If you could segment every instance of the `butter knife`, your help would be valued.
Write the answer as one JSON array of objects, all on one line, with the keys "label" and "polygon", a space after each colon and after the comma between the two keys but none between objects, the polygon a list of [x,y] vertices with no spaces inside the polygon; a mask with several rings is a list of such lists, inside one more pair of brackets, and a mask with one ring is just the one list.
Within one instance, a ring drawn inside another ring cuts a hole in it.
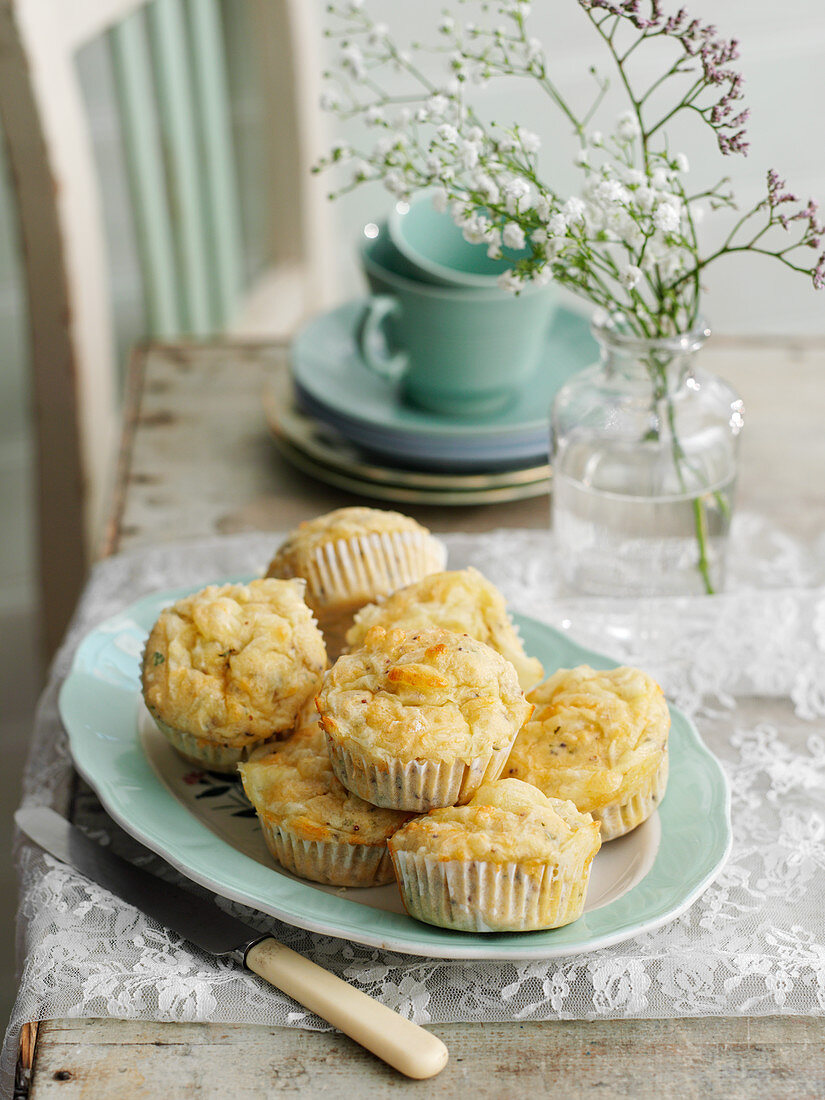
[{"label": "butter knife", "polygon": [[269,936],[263,934],[209,902],[176,885],[168,883],[118,857],[88,837],[55,812],[42,806],[19,809],[14,817],[18,827],[47,852],[207,952],[220,956],[233,956],[252,971],[325,1020],[409,1078],[424,1079],[437,1075],[448,1062],[448,1050],[440,1039]]}]

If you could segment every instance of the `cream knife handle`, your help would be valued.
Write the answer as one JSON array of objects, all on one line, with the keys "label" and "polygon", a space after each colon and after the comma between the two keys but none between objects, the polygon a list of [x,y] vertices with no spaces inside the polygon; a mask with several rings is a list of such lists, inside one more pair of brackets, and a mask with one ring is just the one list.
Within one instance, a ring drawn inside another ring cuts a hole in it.
[{"label": "cream knife handle", "polygon": [[440,1039],[306,958],[271,938],[267,938],[253,945],[245,954],[245,965],[258,975],[331,1024],[408,1077],[423,1079],[435,1076],[445,1067],[449,1051]]}]

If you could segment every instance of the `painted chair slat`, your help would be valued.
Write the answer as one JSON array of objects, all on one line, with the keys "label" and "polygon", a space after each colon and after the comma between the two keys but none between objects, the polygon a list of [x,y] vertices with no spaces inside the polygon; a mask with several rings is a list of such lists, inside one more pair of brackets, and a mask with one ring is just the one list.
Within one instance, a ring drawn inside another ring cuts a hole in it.
[{"label": "painted chair slat", "polygon": [[206,335],[217,328],[210,306],[207,237],[203,180],[200,168],[185,16],[182,0],[153,0],[146,12],[155,65],[156,84],[164,146],[173,230],[178,252],[180,294],[184,309],[184,332],[195,335]]},{"label": "painted chair slat", "polygon": [[127,160],[142,271],[149,336],[172,337],[183,329],[183,312],[179,294],[178,279],[162,152],[160,130],[154,92],[151,58],[142,12],[130,16],[110,32],[109,41],[120,106],[122,134]]},{"label": "painted chair slat", "polygon": [[235,156],[230,125],[228,86],[219,0],[187,0],[193,72],[195,84],[209,229],[211,288],[216,322],[222,328],[235,315],[242,291],[243,273],[243,249]]}]

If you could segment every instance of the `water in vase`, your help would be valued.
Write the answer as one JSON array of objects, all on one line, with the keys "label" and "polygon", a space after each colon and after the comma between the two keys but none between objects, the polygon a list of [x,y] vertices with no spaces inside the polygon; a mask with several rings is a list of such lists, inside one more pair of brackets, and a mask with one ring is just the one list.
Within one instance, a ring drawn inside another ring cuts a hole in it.
[{"label": "water in vase", "polygon": [[610,596],[699,594],[708,590],[699,559],[704,548],[707,578],[716,592],[724,582],[725,555],[735,480],[735,462],[725,446],[705,450],[701,467],[685,454],[678,468],[672,463],[662,463],[659,448],[594,452],[589,448],[573,447],[557,457],[553,488],[553,523],[562,573],[567,586],[574,591]]}]

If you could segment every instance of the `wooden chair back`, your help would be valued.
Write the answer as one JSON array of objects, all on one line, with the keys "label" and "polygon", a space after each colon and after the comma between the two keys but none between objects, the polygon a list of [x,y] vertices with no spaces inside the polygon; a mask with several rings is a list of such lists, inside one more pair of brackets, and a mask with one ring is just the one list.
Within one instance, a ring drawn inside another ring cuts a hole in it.
[{"label": "wooden chair back", "polygon": [[272,202],[272,265],[256,287],[245,287],[236,168],[232,144],[219,0],[0,0],[0,114],[16,196],[30,326],[38,497],[39,564],[46,647],[51,651],[66,625],[98,543],[119,432],[113,325],[101,203],[86,110],[75,65],[79,49],[102,34],[109,36],[146,304],[147,337],[204,336],[224,329],[287,332],[307,310],[329,300],[329,264],[321,262],[327,204],[308,169],[323,144],[318,108],[320,78],[313,5],[305,0],[249,0],[264,77],[262,91],[272,123],[267,161]]}]

